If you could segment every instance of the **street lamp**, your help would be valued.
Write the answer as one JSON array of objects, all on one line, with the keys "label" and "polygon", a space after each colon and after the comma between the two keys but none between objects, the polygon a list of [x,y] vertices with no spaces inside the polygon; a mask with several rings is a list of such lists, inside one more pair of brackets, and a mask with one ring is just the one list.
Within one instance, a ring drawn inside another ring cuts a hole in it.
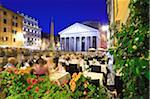
[{"label": "street lamp", "polygon": [[104,25],[101,27],[102,31],[106,33],[106,35],[107,41],[106,39],[107,43],[107,48],[111,47],[110,46],[110,38],[109,25]]},{"label": "street lamp", "polygon": [[108,31],[109,27],[108,25],[103,25],[102,27],[102,31]]},{"label": "street lamp", "polygon": [[21,46],[24,47],[24,41],[25,41],[23,33],[17,33],[15,36],[16,39],[20,45],[21,48]]}]

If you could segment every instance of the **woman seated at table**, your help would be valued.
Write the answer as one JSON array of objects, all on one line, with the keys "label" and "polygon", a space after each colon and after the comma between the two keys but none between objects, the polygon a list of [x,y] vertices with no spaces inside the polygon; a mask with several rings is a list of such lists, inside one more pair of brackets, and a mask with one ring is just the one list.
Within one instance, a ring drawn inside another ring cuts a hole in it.
[{"label": "woman seated at table", "polygon": [[48,68],[49,74],[50,75],[57,72],[65,72],[64,66],[63,68],[62,66],[59,62],[58,65],[55,64],[53,58],[49,58],[51,59],[47,60],[47,64],[46,64]]},{"label": "woman seated at table", "polygon": [[17,62],[16,58],[12,57],[10,57],[9,59],[8,57],[8,62],[4,67],[5,69],[10,68],[15,68],[15,67],[17,63]]},{"label": "woman seated at table", "polygon": [[37,64],[34,64],[32,68],[33,68],[33,74],[40,75],[45,75],[46,74],[47,76],[48,72],[48,68],[47,65],[44,64],[48,63],[44,60],[45,59],[39,58],[36,63]]}]

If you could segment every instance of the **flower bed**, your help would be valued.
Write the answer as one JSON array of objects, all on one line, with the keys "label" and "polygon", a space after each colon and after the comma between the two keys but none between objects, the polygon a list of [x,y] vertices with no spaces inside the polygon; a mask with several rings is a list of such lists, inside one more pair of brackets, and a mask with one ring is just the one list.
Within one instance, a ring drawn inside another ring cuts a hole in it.
[{"label": "flower bed", "polygon": [[96,86],[91,84],[89,78],[85,78],[82,74],[82,73],[77,74],[73,74],[72,79],[68,83],[66,82],[60,86],[61,85],[57,85],[57,83],[49,80],[48,76],[37,76],[29,73],[30,69],[29,68],[25,70],[15,69],[13,69],[5,71],[3,71],[0,75],[1,80],[3,80],[0,83],[0,87],[1,87],[3,91],[2,91],[6,96],[7,99],[26,99],[30,98],[28,99],[36,98],[34,99],[40,98],[44,99],[55,98],[55,99],[59,98],[64,99],[62,98],[68,99],[69,97],[69,99],[85,98],[100,98],[105,99],[109,98],[109,95],[107,91],[104,87],[96,87]]}]

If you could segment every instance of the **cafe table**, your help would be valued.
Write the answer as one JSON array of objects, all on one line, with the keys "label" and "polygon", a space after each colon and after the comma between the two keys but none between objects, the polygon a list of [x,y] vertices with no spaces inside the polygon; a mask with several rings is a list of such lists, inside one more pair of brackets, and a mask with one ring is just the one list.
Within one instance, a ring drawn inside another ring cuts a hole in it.
[{"label": "cafe table", "polygon": [[[101,70],[98,72],[101,72],[105,74],[107,74],[107,65],[105,64],[93,64],[90,66],[92,69],[92,66],[95,67],[96,70],[96,66],[98,71],[99,70]],[[100,66],[101,69],[98,69]]]},{"label": "cafe table", "polygon": [[62,85],[63,84],[67,81],[69,81],[71,77],[70,78],[70,74],[67,72],[56,72],[54,73],[53,73],[49,75],[50,81],[58,82],[57,83],[58,85]]},{"label": "cafe table", "polygon": [[93,80],[99,80],[99,84],[102,85],[103,85],[103,82],[104,78],[103,73],[101,73],[89,72],[85,71],[84,73],[83,71],[83,75],[86,77],[90,77],[92,81]]}]

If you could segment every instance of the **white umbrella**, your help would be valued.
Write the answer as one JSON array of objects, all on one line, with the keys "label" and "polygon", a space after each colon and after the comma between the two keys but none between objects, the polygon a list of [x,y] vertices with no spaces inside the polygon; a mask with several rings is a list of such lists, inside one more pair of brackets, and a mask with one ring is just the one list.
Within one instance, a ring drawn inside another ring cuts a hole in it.
[{"label": "white umbrella", "polygon": [[97,49],[93,48],[89,48],[88,51],[95,51]]},{"label": "white umbrella", "polygon": [[106,49],[102,48],[98,48],[98,51],[106,51]]}]

